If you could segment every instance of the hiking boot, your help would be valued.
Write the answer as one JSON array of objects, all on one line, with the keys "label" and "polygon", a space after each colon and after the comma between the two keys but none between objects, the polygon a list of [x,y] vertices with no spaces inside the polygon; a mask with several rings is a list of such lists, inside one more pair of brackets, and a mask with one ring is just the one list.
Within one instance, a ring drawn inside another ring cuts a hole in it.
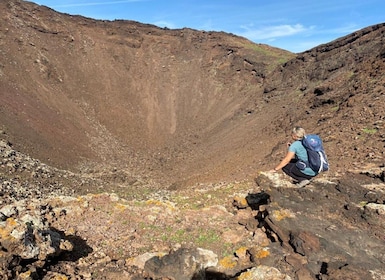
[{"label": "hiking boot", "polygon": [[305,180],[307,179],[303,180],[296,184],[296,185],[298,188],[302,188],[309,184],[311,181],[309,180]]}]

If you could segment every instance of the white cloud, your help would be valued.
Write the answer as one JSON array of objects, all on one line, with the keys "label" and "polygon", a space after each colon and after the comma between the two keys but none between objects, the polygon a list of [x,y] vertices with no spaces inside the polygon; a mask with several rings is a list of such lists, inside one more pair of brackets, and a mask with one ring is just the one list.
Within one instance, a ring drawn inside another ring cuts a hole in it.
[{"label": "white cloud", "polygon": [[238,34],[249,39],[252,40],[258,41],[259,40],[273,40],[281,37],[285,37],[305,32],[305,31],[310,30],[301,25],[302,24],[298,24],[294,25],[283,25],[271,26],[255,29],[253,29],[249,27],[243,26],[243,28],[247,30]]}]

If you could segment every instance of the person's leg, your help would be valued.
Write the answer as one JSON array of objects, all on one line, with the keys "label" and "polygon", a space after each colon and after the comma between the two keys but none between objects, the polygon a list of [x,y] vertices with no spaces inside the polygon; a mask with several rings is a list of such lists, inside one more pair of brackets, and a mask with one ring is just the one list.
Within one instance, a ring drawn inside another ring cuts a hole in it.
[{"label": "person's leg", "polygon": [[314,177],[305,174],[300,171],[296,165],[295,162],[292,161],[282,168],[282,171],[286,174],[299,182],[303,181],[304,180],[309,180],[313,178]]}]

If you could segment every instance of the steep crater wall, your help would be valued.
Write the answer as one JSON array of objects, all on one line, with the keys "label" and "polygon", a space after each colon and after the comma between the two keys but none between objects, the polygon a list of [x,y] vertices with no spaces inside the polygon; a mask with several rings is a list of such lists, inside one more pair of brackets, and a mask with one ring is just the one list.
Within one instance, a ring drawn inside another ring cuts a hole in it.
[{"label": "steep crater wall", "polygon": [[[138,165],[164,164],[166,158],[168,169],[172,169],[195,156],[229,152],[238,145],[232,141],[223,142],[234,137],[256,138],[242,129],[248,120],[242,118],[255,112],[255,104],[262,103],[262,81],[273,65],[294,56],[288,52],[262,45],[256,45],[245,39],[224,33],[195,31],[190,29],[170,30],[128,21],[100,21],[57,13],[47,8],[20,1],[3,1],[1,10],[3,21],[2,27],[1,78],[2,89],[1,125],[17,148],[53,165],[73,168],[81,162],[90,160]],[[254,120],[261,129],[269,123],[261,116],[253,114]]]}]

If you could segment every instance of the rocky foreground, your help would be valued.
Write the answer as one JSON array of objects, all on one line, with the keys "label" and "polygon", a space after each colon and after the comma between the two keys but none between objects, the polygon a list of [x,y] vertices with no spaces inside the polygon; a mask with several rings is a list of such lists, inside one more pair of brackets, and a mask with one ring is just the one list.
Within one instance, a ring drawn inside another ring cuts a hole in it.
[{"label": "rocky foreground", "polygon": [[[226,183],[214,185],[198,185],[182,190],[153,189],[120,179],[120,196],[110,190],[109,184],[117,184],[114,176],[106,175],[104,181],[89,174],[76,174],[52,168],[14,150],[8,141],[0,141],[0,178],[1,182],[0,225],[0,279],[200,279],[345,279],[385,279],[385,199],[384,166],[377,166],[363,170],[339,175],[323,174],[306,187],[299,189],[281,174],[260,172],[253,181]],[[131,196],[121,197],[124,193],[136,193],[136,198]],[[84,185],[92,190],[86,195]],[[137,193],[142,186],[142,194]]]}]

